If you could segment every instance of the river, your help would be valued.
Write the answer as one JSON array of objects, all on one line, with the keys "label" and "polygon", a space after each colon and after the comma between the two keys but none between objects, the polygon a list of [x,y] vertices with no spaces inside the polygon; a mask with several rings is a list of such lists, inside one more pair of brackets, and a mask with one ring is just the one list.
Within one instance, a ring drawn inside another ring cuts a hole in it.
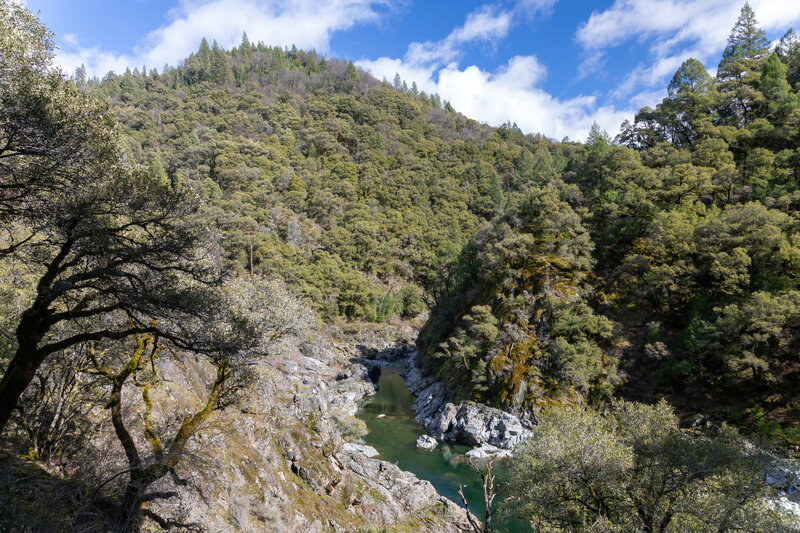
[{"label": "river", "polygon": [[[381,459],[397,464],[401,469],[412,472],[420,478],[430,481],[440,494],[461,505],[458,490],[460,484],[465,486],[464,491],[472,512],[482,519],[484,514],[483,495],[480,477],[463,455],[471,447],[440,443],[432,452],[416,448],[416,439],[425,433],[424,428],[415,421],[412,406],[414,399],[397,367],[388,366],[382,369],[378,383],[378,392],[364,403],[357,416],[366,422],[369,432],[365,439],[366,443],[378,449]],[[532,530],[526,522],[516,519],[495,517],[494,524],[496,531],[504,533],[528,533]],[[504,479],[508,476],[504,464],[498,461],[493,468],[499,489],[496,501],[502,501],[505,492]]]}]

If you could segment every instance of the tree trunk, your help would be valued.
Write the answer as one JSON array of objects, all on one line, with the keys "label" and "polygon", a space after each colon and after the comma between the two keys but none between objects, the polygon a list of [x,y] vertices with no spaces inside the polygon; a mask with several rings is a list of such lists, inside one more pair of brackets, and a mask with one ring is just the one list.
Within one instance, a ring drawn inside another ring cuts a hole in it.
[{"label": "tree trunk", "polygon": [[136,470],[132,471],[129,481],[126,485],[122,503],[119,521],[115,530],[120,533],[140,533],[143,519],[141,511],[142,506],[145,502],[147,491],[151,485],[166,474],[167,470],[160,465],[154,464],[144,469]]},{"label": "tree trunk", "polygon": [[148,489],[156,482],[175,469],[181,459],[187,442],[218,405],[222,390],[229,376],[226,362],[217,363],[217,376],[204,408],[192,416],[187,415],[172,440],[166,454],[162,451],[160,439],[150,433],[148,384],[144,389],[143,394],[146,409],[145,414],[145,436],[153,448],[155,462],[147,466],[143,465],[134,441],[125,427],[121,409],[121,394],[123,385],[134,370],[139,368],[140,360],[145,344],[144,340],[140,339],[138,348],[133,357],[121,372],[115,376],[111,396],[107,405],[111,412],[116,434],[125,451],[129,463],[130,476],[124,492],[118,520],[115,531],[122,533],[139,533],[142,525],[142,506],[146,501],[154,499]]},{"label": "tree trunk", "polygon": [[33,379],[37,369],[41,366],[43,359],[35,350],[24,347],[20,347],[15,354],[0,382],[0,435],[3,432],[20,398]]}]

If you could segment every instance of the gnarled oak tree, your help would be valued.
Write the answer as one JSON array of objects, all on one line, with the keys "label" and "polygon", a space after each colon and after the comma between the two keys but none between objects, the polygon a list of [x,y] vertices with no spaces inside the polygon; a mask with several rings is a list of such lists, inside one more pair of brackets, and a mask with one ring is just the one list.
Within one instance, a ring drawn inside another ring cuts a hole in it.
[{"label": "gnarled oak tree", "polygon": [[60,72],[49,67],[53,52],[52,40],[38,20],[14,2],[0,0],[0,228],[0,267],[22,271],[35,282],[15,322],[15,331],[3,332],[12,339],[6,368],[0,381],[0,432],[40,364],[50,355],[82,342],[105,339],[121,339],[134,334],[156,333],[182,346],[192,344],[180,326],[184,317],[214,313],[216,298],[210,288],[222,278],[212,262],[197,252],[204,231],[194,216],[200,204],[188,188],[153,177],[142,169],[127,164],[119,146],[115,121],[102,105],[64,79]]}]

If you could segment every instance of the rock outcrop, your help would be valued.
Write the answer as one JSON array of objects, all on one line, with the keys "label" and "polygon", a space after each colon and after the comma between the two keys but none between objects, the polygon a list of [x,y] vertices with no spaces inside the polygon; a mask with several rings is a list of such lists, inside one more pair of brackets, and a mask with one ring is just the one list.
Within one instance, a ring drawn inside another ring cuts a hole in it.
[{"label": "rock outcrop", "polygon": [[[369,377],[370,367],[359,362],[364,346],[355,349],[352,343],[315,340],[312,345],[294,338],[279,357],[267,361],[259,370],[260,380],[241,407],[226,407],[193,437],[191,454],[201,461],[179,465],[178,472],[186,485],[164,487],[181,493],[179,498],[151,505],[162,516],[172,517],[206,531],[270,531],[345,532],[385,528],[393,531],[454,532],[467,521],[465,513],[458,505],[438,495],[432,484],[381,460],[374,448],[343,440],[347,430],[339,425],[357,412],[359,401],[376,391]],[[177,404],[193,405],[212,378],[211,370],[192,361],[173,362],[161,369],[172,388],[155,401],[156,406],[164,406],[164,414]]]},{"label": "rock outcrop", "polygon": [[517,417],[504,411],[474,402],[453,403],[448,389],[441,382],[422,374],[416,363],[416,351],[408,351],[404,363],[404,376],[409,389],[416,397],[413,407],[418,422],[424,426],[431,435],[446,441],[477,446],[489,445],[505,450],[511,450],[531,434],[529,422],[525,424]]},{"label": "rock outcrop", "polygon": [[465,455],[467,458],[482,461],[492,459],[507,458],[511,457],[511,452],[508,450],[496,447],[488,444],[485,444],[468,451]]},{"label": "rock outcrop", "polygon": [[796,463],[770,454],[767,461],[769,465],[765,472],[765,480],[766,484],[778,490],[778,496],[773,500],[775,504],[795,517],[795,525],[800,527],[800,469]]},{"label": "rock outcrop", "polygon": [[368,458],[373,458],[378,456],[379,452],[375,448],[371,446],[351,443],[343,443],[342,449],[345,453],[352,454],[359,454],[363,455]]}]

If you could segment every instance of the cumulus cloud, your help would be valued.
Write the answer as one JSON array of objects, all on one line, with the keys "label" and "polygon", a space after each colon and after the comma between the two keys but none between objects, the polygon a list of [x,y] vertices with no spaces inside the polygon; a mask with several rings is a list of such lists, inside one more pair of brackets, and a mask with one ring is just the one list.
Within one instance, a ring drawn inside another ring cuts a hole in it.
[{"label": "cumulus cloud", "polygon": [[[717,57],[724,48],[729,34],[739,14],[742,4],[741,0],[617,0],[606,10],[593,12],[589,19],[580,26],[576,34],[576,40],[594,57],[598,57],[605,50],[628,41],[649,42],[650,61],[647,66],[640,65],[630,73],[615,93],[615,97],[621,97],[643,86],[651,87],[662,84],[670,77],[685,59],[693,57],[706,63]],[[800,21],[800,2],[777,2],[773,0],[751,0],[750,5],[754,10],[761,27],[768,31],[784,30],[794,22]],[[710,71],[715,65],[707,65]]]},{"label": "cumulus cloud", "polygon": [[202,37],[217,41],[220,46],[229,48],[239,44],[243,30],[253,42],[263,41],[271,45],[290,46],[294,44],[301,48],[314,48],[322,52],[328,51],[332,34],[358,24],[376,22],[379,16],[377,9],[386,4],[386,0],[329,0],[323,3],[312,0],[182,0],[178,7],[169,12],[169,22],[151,32],[132,53],[124,54],[95,47],[85,47],[75,38],[66,41],[56,60],[68,71],[84,64],[90,74],[102,75],[109,71],[123,72],[128,67],[145,65],[160,68],[166,64],[174,64],[196,50]]},{"label": "cumulus cloud", "polygon": [[556,98],[541,88],[547,74],[546,68],[533,55],[521,55],[511,58],[508,63],[490,72],[473,65],[461,67],[457,61],[462,44],[476,41],[492,43],[507,36],[513,25],[523,18],[553,8],[556,0],[522,0],[507,10],[486,4],[467,16],[464,24],[454,29],[442,40],[411,44],[403,58],[382,57],[374,60],[361,60],[357,64],[380,78],[392,79],[396,73],[409,83],[415,82],[420,90],[438,94],[467,116],[494,125],[499,125],[509,120],[516,123],[524,132],[541,133],[553,138],[584,139],[594,121],[610,132],[616,132],[621,122],[633,114],[632,110],[600,105],[595,96],[579,96],[567,99]]},{"label": "cumulus cloud", "polygon": [[599,106],[595,96],[581,96],[564,100],[556,98],[539,87],[546,75],[546,68],[533,56],[516,56],[492,74],[473,65],[462,68],[453,62],[441,68],[416,66],[399,59],[383,58],[373,61],[360,61],[359,66],[373,72],[376,76],[391,79],[396,72],[407,81],[415,81],[421,90],[439,94],[465,115],[497,126],[511,119],[524,131],[542,133],[552,138],[560,139],[566,136],[578,140],[584,139],[593,121],[612,133],[617,131],[622,121],[633,114],[633,110],[620,110],[610,106]]}]

